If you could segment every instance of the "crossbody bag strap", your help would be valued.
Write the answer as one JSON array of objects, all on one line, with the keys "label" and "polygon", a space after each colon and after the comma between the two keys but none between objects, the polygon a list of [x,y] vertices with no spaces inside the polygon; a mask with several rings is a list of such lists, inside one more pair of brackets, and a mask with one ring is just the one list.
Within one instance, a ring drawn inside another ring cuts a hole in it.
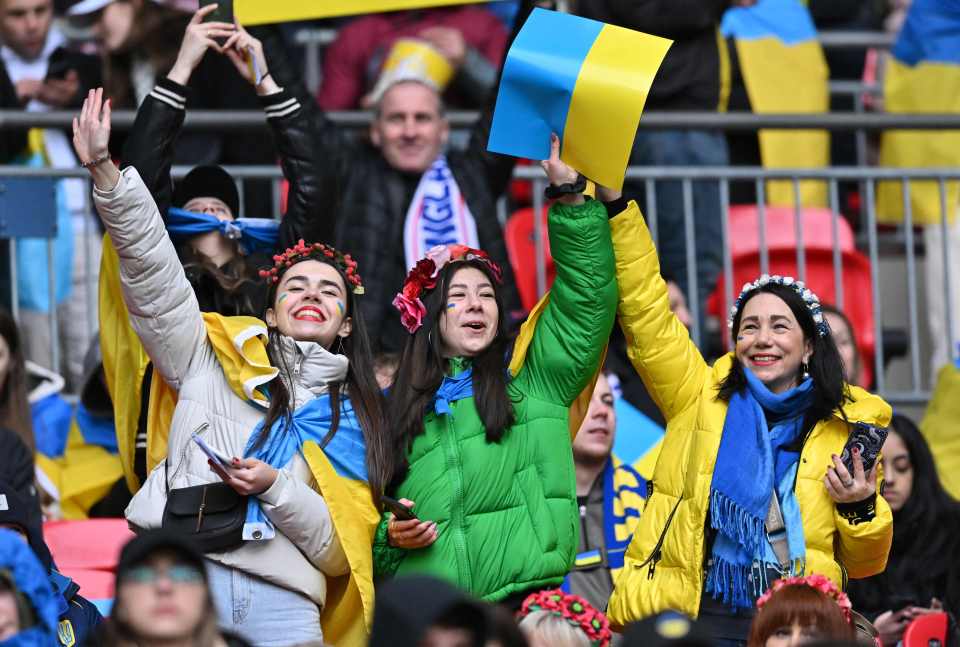
[{"label": "crossbody bag strap", "polygon": [[782,572],[787,573],[791,567],[791,562],[787,537],[787,532],[777,494],[774,490],[764,524],[768,540],[772,547]]}]

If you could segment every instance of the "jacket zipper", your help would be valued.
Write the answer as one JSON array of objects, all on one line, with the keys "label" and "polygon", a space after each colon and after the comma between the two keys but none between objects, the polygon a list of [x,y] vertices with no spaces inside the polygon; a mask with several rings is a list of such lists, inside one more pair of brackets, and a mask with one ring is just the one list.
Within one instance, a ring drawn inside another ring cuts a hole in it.
[{"label": "jacket zipper", "polygon": [[[167,478],[167,488],[170,488],[170,481],[176,478],[185,461],[186,455],[190,447],[190,445],[193,441],[192,440],[187,443],[185,443],[179,456],[179,460],[172,476],[165,474]],[[191,437],[195,434],[199,435],[202,431],[206,430],[209,426],[208,422],[204,422],[191,432]]]},{"label": "jacket zipper", "polygon": [[472,582],[472,578],[464,533],[464,493],[459,448],[454,427],[453,412],[442,417],[445,421],[442,441],[446,454],[448,471],[453,482],[453,498],[451,508],[451,521],[449,531],[453,533],[454,546],[457,557],[457,567],[460,587],[468,587]]},{"label": "jacket zipper", "polygon": [[643,567],[649,565],[648,575],[648,579],[653,579],[657,564],[662,557],[662,553],[661,549],[667,532],[671,524],[682,498],[678,498],[677,502],[674,506],[659,537],[657,543],[646,560],[634,566],[638,569]]}]

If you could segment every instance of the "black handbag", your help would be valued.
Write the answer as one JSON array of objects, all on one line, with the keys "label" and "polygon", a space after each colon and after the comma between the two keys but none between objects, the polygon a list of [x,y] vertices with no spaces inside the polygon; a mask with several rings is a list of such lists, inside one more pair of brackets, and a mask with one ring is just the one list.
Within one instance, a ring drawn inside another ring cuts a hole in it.
[{"label": "black handbag", "polygon": [[162,528],[188,538],[204,553],[225,551],[236,547],[243,542],[242,534],[247,512],[247,496],[241,495],[226,483],[217,482],[170,490],[167,484],[167,498],[162,519]]}]

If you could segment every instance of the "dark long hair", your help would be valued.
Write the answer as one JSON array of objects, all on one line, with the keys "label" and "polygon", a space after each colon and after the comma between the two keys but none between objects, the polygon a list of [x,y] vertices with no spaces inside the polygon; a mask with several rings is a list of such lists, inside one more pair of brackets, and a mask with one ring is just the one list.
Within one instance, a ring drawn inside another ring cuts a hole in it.
[{"label": "dark long hair", "polygon": [[0,388],[0,427],[5,427],[15,432],[29,449],[32,454],[35,449],[35,443],[28,401],[26,371],[22,343],[16,323],[8,311],[0,307],[0,335],[6,343],[10,354],[6,376]]},{"label": "dark long hair", "polygon": [[[338,428],[342,390],[344,386],[362,429],[366,446],[366,460],[369,481],[376,503],[393,472],[393,455],[387,430],[383,397],[375,378],[373,354],[361,310],[342,270],[332,263],[318,250],[299,258],[297,263],[307,260],[313,260],[327,264],[337,271],[345,287],[346,295],[345,315],[352,319],[352,330],[349,336],[341,338],[343,354],[350,360],[345,384],[335,383],[328,385],[333,419],[323,445],[332,439]],[[270,403],[262,428],[266,432],[282,416],[288,424],[292,417],[290,393],[283,378],[293,373],[280,350],[280,332],[271,327],[269,334],[268,354],[273,365],[279,369],[279,375],[269,383]],[[287,267],[280,276],[280,281],[270,286],[267,292],[267,302],[272,308],[282,276],[291,268]],[[267,441],[267,433],[262,433],[254,442],[255,449]]]},{"label": "dark long hair", "polygon": [[[851,582],[851,594],[856,604],[870,610],[885,610],[892,600],[921,595],[941,598],[947,610],[960,614],[960,504],[942,486],[930,448],[917,426],[906,416],[894,414],[891,424],[891,433],[896,433],[905,445],[913,468],[913,479],[911,493],[901,509],[894,512],[893,542],[886,571],[867,579]],[[927,606],[929,599],[911,600],[920,606]]]},{"label": "dark long hair", "polygon": [[219,313],[228,316],[242,315],[258,317],[269,304],[263,301],[263,291],[257,283],[256,268],[237,248],[233,257],[223,265],[219,267],[208,258],[195,250],[187,242],[178,247],[178,252],[187,277],[193,288],[202,311]]},{"label": "dark long hair", "polygon": [[[837,409],[846,420],[842,405],[849,400],[849,390],[844,380],[843,363],[831,334],[820,336],[812,314],[799,294],[792,288],[775,283],[768,283],[747,293],[733,320],[732,337],[737,338],[743,312],[748,301],[760,293],[769,293],[783,300],[788,306],[802,329],[805,340],[810,342],[812,350],[808,363],[808,371],[813,381],[814,389],[813,401],[804,418],[803,427],[805,436],[818,421],[829,419]],[[719,385],[718,398],[728,402],[734,394],[746,388],[747,384],[743,366],[735,356],[730,372]]]},{"label": "dark long hair", "polygon": [[496,333],[489,347],[472,359],[474,400],[479,416],[484,425],[487,442],[498,442],[514,421],[513,405],[507,392],[507,380],[505,370],[506,349],[509,341],[505,332],[505,311],[498,283],[486,264],[475,259],[448,263],[439,274],[437,286],[422,298],[427,311],[422,326],[408,338],[403,349],[395,379],[388,398],[388,415],[393,424],[392,428],[396,467],[393,483],[398,484],[408,468],[405,458],[411,447],[414,439],[424,431],[424,418],[435,394],[440,386],[447,369],[447,362],[443,356],[440,335],[439,322],[447,301],[450,280],[456,271],[468,266],[483,272],[493,286],[499,313]]}]

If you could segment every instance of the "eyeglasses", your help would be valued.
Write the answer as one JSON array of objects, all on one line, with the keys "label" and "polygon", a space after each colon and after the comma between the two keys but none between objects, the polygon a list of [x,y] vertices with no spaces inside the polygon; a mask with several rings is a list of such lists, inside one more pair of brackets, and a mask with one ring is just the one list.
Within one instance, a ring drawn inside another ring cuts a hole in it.
[{"label": "eyeglasses", "polygon": [[174,584],[200,584],[203,580],[203,573],[194,566],[183,564],[176,564],[162,570],[146,565],[135,566],[126,571],[121,578],[124,582],[140,584],[153,584],[164,575]]}]

